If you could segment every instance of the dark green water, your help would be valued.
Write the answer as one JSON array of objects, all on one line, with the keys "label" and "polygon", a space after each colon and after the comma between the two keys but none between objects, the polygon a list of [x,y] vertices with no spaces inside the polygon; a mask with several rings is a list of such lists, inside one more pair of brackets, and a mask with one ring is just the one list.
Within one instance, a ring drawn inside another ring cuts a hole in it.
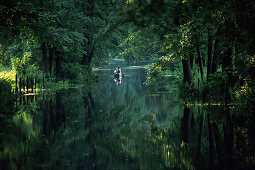
[{"label": "dark green water", "polygon": [[133,67],[123,66],[122,70],[125,76],[120,85],[116,85],[111,75],[114,67],[112,64],[109,68],[94,71],[98,77],[97,83],[90,87],[76,86],[78,87],[57,91],[47,91],[43,94],[38,95],[36,100],[32,97],[25,98],[25,101],[17,102],[17,113],[9,117],[0,116],[0,169],[20,169],[24,170],[41,169],[69,169],[73,170],[94,169],[225,169],[252,169],[255,164],[254,114],[249,108],[237,106],[232,107],[192,105],[186,108],[178,98],[175,85],[168,78],[148,86],[144,85],[146,78],[146,70],[139,67]]}]

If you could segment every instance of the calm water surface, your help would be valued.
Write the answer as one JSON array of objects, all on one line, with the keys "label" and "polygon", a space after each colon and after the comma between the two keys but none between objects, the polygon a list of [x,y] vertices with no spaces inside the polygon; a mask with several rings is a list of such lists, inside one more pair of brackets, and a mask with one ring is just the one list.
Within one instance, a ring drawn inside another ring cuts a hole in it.
[{"label": "calm water surface", "polygon": [[67,90],[53,91],[47,91],[43,94],[38,95],[36,100],[31,96],[25,97],[25,101],[17,102],[17,113],[10,117],[1,117],[0,134],[0,169],[62,169],[80,170],[87,169],[230,169],[251,169],[255,166],[254,155],[254,114],[246,107],[238,107],[204,106],[197,104],[185,107],[177,95],[177,90],[173,82],[169,79],[159,81],[149,86],[144,85],[146,78],[146,70],[138,66],[123,66],[122,70],[125,75],[120,85],[116,85],[112,76],[114,64],[107,68],[97,69],[95,72],[98,77],[97,83],[90,87],[78,86]]}]

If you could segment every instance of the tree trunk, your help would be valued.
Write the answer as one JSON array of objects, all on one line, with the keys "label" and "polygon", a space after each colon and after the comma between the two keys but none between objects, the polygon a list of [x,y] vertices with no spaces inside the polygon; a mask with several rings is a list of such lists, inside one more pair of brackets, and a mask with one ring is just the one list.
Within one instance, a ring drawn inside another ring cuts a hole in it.
[{"label": "tree trunk", "polygon": [[83,99],[84,106],[86,113],[85,111],[86,117],[85,122],[84,122],[86,130],[88,128],[90,128],[91,124],[91,118],[92,114],[90,113],[92,113],[91,109],[90,100],[88,95],[84,96]]},{"label": "tree trunk", "polygon": [[49,51],[49,70],[50,76],[52,73],[52,65],[54,50],[54,48],[50,48]]},{"label": "tree trunk", "polygon": [[42,104],[43,106],[43,116],[42,131],[43,135],[47,135],[47,131],[48,117],[48,103],[47,99],[45,100],[44,100]]},{"label": "tree trunk", "polygon": [[210,31],[208,31],[208,54],[207,69],[207,82],[210,74],[211,74],[212,62],[212,36]]},{"label": "tree trunk", "polygon": [[93,96],[92,97],[91,93],[88,93],[90,103],[93,110],[95,109],[95,102]]},{"label": "tree trunk", "polygon": [[204,69],[203,62],[201,56],[200,49],[198,43],[196,43],[196,50],[198,58],[199,68],[200,66],[201,80],[203,78],[204,74]]},{"label": "tree trunk", "polygon": [[218,126],[217,127],[216,123],[214,123],[212,124],[213,128],[214,136],[215,137],[216,149],[219,161],[219,165],[218,167],[225,169],[221,166],[223,166],[224,156],[224,151],[222,147],[222,142],[220,138],[220,134]]},{"label": "tree trunk", "polygon": [[19,79],[19,91],[21,94],[22,85],[22,81],[20,77]]},{"label": "tree trunk", "polygon": [[217,70],[217,60],[219,53],[219,48],[218,43],[219,45],[219,41],[220,40],[216,39],[214,45],[214,49],[212,63],[211,74],[215,74]]},{"label": "tree trunk", "polygon": [[29,93],[29,79],[27,75],[26,79],[27,83],[27,93]]},{"label": "tree trunk", "polygon": [[225,100],[225,104],[227,104],[231,102],[231,97],[229,92],[229,88],[232,86],[233,78],[232,71],[233,73],[232,64],[232,57],[231,59],[232,53],[232,47],[230,46],[231,47],[227,47],[226,51],[224,52],[223,57],[222,66],[223,72],[225,72],[227,76],[226,79],[226,92],[225,96],[226,96]]},{"label": "tree trunk", "polygon": [[24,75],[23,79],[22,83],[23,81],[23,91],[25,94],[25,75]]},{"label": "tree trunk", "polygon": [[224,136],[225,146],[227,154],[229,154],[230,157],[233,153],[234,149],[234,126],[231,115],[230,116],[230,112],[229,107],[226,111],[226,125],[223,126],[224,130]]},{"label": "tree trunk", "polygon": [[214,166],[214,143],[213,145],[214,141],[213,136],[213,131],[212,126],[210,122],[210,114],[208,113],[207,119],[208,123],[209,139],[209,169],[214,169],[213,164]]},{"label": "tree trunk", "polygon": [[44,41],[41,45],[42,54],[43,64],[43,73],[47,73],[47,51],[45,42]]},{"label": "tree trunk", "polygon": [[91,43],[92,39],[91,37],[87,37],[88,41],[87,41],[86,45],[85,49],[86,47],[86,54],[83,54],[83,59],[82,64],[85,65],[90,66],[93,56],[94,52],[93,44]]},{"label": "tree trunk", "polygon": [[199,129],[198,141],[197,152],[197,156],[196,156],[198,163],[200,159],[201,142],[202,136],[202,135],[204,124],[204,117],[203,113],[200,115],[200,110],[200,106],[198,106],[198,113],[200,116],[200,122]]},{"label": "tree trunk", "polygon": [[16,73],[15,78],[15,89],[16,93],[15,91],[16,94],[18,90],[18,82],[17,84],[18,81],[18,77]]},{"label": "tree trunk", "polygon": [[[94,31],[92,27],[90,26],[92,25],[86,25],[85,28],[86,29],[85,32],[89,32],[90,33],[85,33],[85,37],[87,38],[87,42],[84,45],[84,47],[86,52],[87,53],[83,54],[83,58],[82,63],[84,65],[90,66],[92,59],[94,55],[94,51],[93,36],[94,35],[93,32]],[[94,15],[95,1],[93,0],[88,0],[87,12],[87,16],[90,18],[92,18]]]},{"label": "tree trunk", "polygon": [[182,141],[184,141],[186,143],[190,142],[189,141],[189,136],[191,124],[191,118],[192,116],[191,109],[185,106],[184,109],[184,111],[182,121],[181,127],[182,135]]},{"label": "tree trunk", "polygon": [[34,89],[33,91],[34,87],[33,88],[34,84],[33,78],[30,79],[31,85],[32,94],[34,91]]},{"label": "tree trunk", "polygon": [[[90,65],[93,57],[94,55],[94,46],[91,42],[90,49],[88,59],[88,64]],[[91,39],[91,41],[92,41],[92,40]]]},{"label": "tree trunk", "polygon": [[190,60],[184,59],[182,59],[182,63],[184,76],[184,81],[190,83],[192,78],[191,66],[190,65]]},{"label": "tree trunk", "polygon": [[55,126],[56,130],[57,130],[60,125],[64,122],[65,122],[65,117],[62,101],[62,93],[60,92],[56,92],[56,111],[55,122],[56,128]]},{"label": "tree trunk", "polygon": [[45,89],[45,79],[43,75],[43,81],[42,79],[43,83],[43,89]]},{"label": "tree trunk", "polygon": [[62,53],[61,52],[57,52],[56,50],[56,67],[55,72],[56,70],[56,79],[58,82],[61,78],[61,65]]},{"label": "tree trunk", "polygon": [[89,14],[87,15],[92,16],[94,15],[95,1],[96,0],[88,0],[88,8]]},{"label": "tree trunk", "polygon": [[191,70],[193,67],[193,62],[194,58],[193,54],[191,55],[189,55],[190,63]]},{"label": "tree trunk", "polygon": [[50,98],[50,102],[49,105],[50,103],[49,110],[49,114],[50,118],[48,119],[50,119],[51,127],[52,129],[56,130],[55,123],[55,118],[53,112],[53,105],[52,98]]}]

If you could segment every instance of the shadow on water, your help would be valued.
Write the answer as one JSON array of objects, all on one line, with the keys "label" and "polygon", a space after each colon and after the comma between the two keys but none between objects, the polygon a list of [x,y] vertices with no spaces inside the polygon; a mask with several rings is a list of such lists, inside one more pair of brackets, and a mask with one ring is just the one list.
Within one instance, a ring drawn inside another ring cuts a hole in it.
[{"label": "shadow on water", "polygon": [[255,164],[254,157],[255,150],[254,125],[254,113],[248,107],[231,107],[194,105],[189,107],[183,105],[178,98],[174,84],[167,79],[150,86],[144,86],[146,71],[140,67],[123,66],[122,71],[126,76],[122,81],[122,85],[116,85],[112,77],[112,69],[100,69],[95,72],[100,76],[93,91],[85,87],[44,93],[30,99],[25,98],[25,102],[17,101],[15,114],[5,117],[1,117],[0,134],[0,169],[75,169],[79,170],[88,169],[230,169],[253,169]]}]

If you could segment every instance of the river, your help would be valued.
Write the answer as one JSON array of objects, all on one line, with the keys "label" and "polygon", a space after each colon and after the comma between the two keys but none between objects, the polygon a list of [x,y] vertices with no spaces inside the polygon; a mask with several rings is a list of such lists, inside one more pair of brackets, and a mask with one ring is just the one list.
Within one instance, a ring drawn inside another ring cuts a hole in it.
[{"label": "river", "polygon": [[[248,107],[238,106],[232,106],[204,105],[198,102],[187,105],[178,97],[178,90],[173,79],[167,77],[150,85],[145,84],[147,76],[146,71],[142,66],[128,66],[122,63],[111,63],[109,67],[99,68],[94,71],[96,76],[96,83],[88,87],[80,86],[55,91],[47,90],[35,97],[24,96],[24,101],[16,101],[17,112],[11,116],[1,118],[0,135],[0,168],[24,170],[41,169],[79,170],[88,169],[189,169],[252,169],[255,164],[254,158],[255,139],[253,134],[255,130],[254,125],[254,115]],[[116,84],[112,76],[113,69],[116,64],[121,64],[122,71],[125,75],[120,84]]]}]

